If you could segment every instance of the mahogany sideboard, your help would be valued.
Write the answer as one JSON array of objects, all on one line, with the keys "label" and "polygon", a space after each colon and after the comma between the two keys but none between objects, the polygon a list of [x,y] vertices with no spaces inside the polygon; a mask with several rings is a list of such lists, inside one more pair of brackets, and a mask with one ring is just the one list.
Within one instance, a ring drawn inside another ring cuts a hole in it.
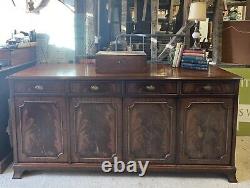
[{"label": "mahogany sideboard", "polygon": [[225,71],[215,66],[210,66],[208,71],[195,71],[178,68],[174,69],[166,65],[154,64],[150,65],[150,72],[139,74],[96,74],[94,65],[68,64],[62,65],[39,65],[10,76],[12,124],[14,153],[14,173],[13,178],[21,178],[24,171],[43,170],[59,170],[63,169],[94,170],[101,172],[101,163],[105,160],[113,161],[115,156],[124,161],[135,160],[150,161],[148,172],[177,172],[218,173],[226,175],[230,182],[236,182],[235,152],[239,81],[240,77]]}]

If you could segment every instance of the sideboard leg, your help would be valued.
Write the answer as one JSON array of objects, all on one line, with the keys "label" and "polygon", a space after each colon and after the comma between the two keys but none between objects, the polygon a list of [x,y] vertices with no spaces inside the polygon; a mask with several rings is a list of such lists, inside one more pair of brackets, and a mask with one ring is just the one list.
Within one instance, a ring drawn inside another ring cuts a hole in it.
[{"label": "sideboard leg", "polygon": [[237,183],[238,182],[236,177],[236,173],[234,172],[232,173],[228,173],[227,176],[229,182],[232,183]]},{"label": "sideboard leg", "polygon": [[14,167],[14,173],[12,179],[21,179],[23,174],[25,170],[17,168],[15,169]]}]

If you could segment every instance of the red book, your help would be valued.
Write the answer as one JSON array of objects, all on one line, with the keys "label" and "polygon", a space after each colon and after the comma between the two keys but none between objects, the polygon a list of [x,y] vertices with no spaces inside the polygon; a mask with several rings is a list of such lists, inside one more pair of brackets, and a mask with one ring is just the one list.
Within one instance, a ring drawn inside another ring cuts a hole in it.
[{"label": "red book", "polygon": [[183,55],[186,56],[194,56],[203,57],[206,55],[203,53],[193,53],[187,52],[183,52]]},{"label": "red book", "polygon": [[182,52],[187,53],[191,53],[200,54],[204,54],[204,51],[200,50],[185,50]]}]

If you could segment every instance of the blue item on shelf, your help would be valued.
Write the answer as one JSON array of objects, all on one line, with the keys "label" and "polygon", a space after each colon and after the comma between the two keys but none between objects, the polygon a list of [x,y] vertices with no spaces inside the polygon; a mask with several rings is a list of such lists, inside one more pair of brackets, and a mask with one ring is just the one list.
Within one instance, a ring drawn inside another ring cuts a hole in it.
[{"label": "blue item on shelf", "polygon": [[189,61],[194,61],[198,60],[199,61],[203,61],[207,60],[203,57],[195,56],[184,56],[186,55],[182,56],[182,60]]}]

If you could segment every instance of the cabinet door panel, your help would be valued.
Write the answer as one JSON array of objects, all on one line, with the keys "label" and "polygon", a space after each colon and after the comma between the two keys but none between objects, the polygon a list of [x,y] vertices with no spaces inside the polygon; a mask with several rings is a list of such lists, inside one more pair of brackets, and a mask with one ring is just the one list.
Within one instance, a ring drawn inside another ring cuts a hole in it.
[{"label": "cabinet door panel", "polygon": [[71,125],[73,125],[72,134],[72,158],[73,162],[99,162],[105,160],[111,160],[113,156],[121,157],[121,147],[122,147],[120,142],[121,138],[120,131],[121,133],[121,99],[111,98],[73,98],[70,105],[71,113]]},{"label": "cabinet door panel", "polygon": [[181,116],[180,121],[181,128],[180,141],[180,163],[185,164],[229,164],[230,162],[231,147],[232,127],[233,107],[233,103],[232,99],[224,99],[216,98],[212,99],[206,98],[189,98],[181,100],[181,105],[180,112]]},{"label": "cabinet door panel", "polygon": [[67,162],[67,138],[65,128],[65,114],[63,110],[65,109],[65,103],[63,98],[47,97],[19,97],[15,99],[17,121],[16,125],[17,125],[18,151],[18,161],[23,162]]},{"label": "cabinet door panel", "polygon": [[158,99],[148,98],[143,99],[125,99],[124,109],[125,117],[124,116],[125,124],[125,146],[126,156],[127,160],[148,160],[154,163],[173,163],[175,160],[175,142],[176,120],[176,101],[172,99],[164,99],[162,98]]}]

